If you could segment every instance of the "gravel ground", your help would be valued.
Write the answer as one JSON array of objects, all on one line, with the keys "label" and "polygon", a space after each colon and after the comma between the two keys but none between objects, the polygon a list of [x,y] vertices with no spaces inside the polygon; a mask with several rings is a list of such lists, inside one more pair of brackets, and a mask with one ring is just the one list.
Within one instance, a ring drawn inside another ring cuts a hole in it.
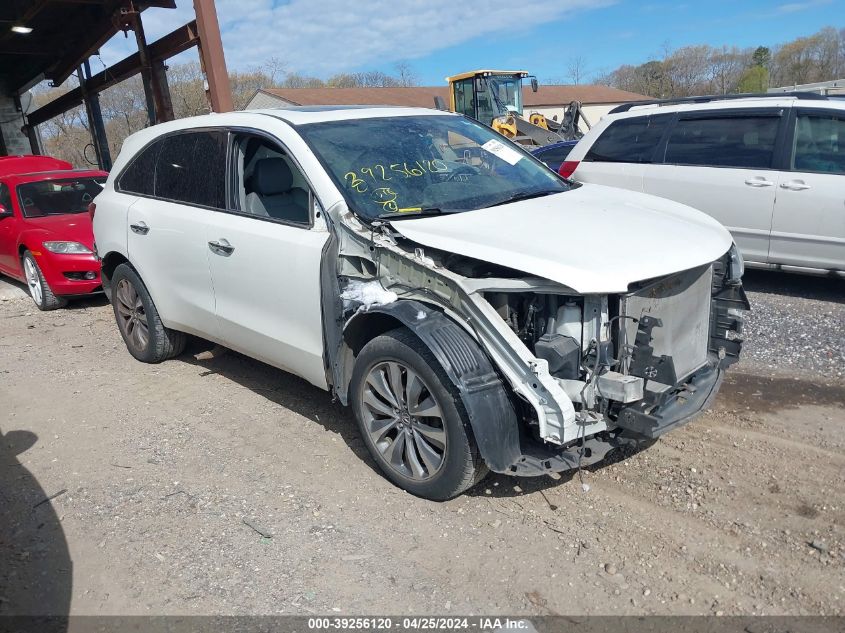
[{"label": "gravel ground", "polygon": [[[790,350],[792,335],[761,341],[757,332],[782,328],[794,321],[841,344],[819,317],[842,321],[842,304],[837,285],[791,278],[755,280],[749,282],[754,307],[746,358],[731,373],[712,411],[633,456],[559,478],[518,479],[495,474],[460,499],[438,504],[416,499],[394,488],[374,470],[348,412],[305,382],[234,353],[201,363],[189,355],[153,367],[136,362],[127,354],[105,301],[91,300],[54,313],[38,313],[27,299],[0,299],[0,604],[0,613],[140,614],[409,613],[596,614],[845,614],[845,439],[845,380],[830,377],[825,357]],[[770,284],[789,283],[787,291],[775,296]]]},{"label": "gravel ground", "polygon": [[762,372],[790,373],[796,376],[821,375],[836,379],[845,378],[845,280],[804,276],[766,271],[748,270],[744,278],[744,283],[752,308],[745,332],[747,342],[743,351],[743,364]]}]

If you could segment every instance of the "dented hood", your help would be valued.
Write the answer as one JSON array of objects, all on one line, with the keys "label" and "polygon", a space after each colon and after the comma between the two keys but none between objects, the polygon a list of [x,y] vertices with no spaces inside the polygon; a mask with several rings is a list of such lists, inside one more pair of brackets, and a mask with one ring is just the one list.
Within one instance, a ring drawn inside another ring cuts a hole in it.
[{"label": "dented hood", "polygon": [[688,269],[714,261],[726,253],[732,244],[730,233],[714,219],[690,207],[650,195],[598,185],[586,184],[567,192],[464,213],[398,221],[391,224],[400,234],[422,245],[501,265],[565,285],[582,294],[626,292],[631,283]]}]

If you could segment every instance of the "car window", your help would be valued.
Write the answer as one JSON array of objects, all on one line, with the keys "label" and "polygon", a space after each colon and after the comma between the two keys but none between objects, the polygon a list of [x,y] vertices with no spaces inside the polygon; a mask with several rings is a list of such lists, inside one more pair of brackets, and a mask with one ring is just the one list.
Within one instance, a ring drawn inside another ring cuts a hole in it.
[{"label": "car window", "polygon": [[225,209],[225,174],[227,133],[220,131],[198,131],[175,134],[164,139],[156,162],[154,196],[160,198],[196,205],[221,209]]},{"label": "car window", "polygon": [[289,155],[282,147],[268,139],[254,135],[242,134],[235,137],[235,180],[233,208],[242,213],[265,219],[305,225],[310,225],[310,190],[304,175]]},{"label": "car window", "polygon": [[667,144],[664,161],[668,164],[745,168],[772,168],[775,146],[780,117],[776,116],[722,116],[709,118],[691,118],[678,120],[670,134]]},{"label": "car window", "polygon": [[570,186],[524,150],[486,126],[465,117],[449,115],[413,115],[315,123],[298,126],[299,131],[338,186],[353,211],[369,220],[386,215],[412,217],[432,213],[452,213],[469,211],[514,201],[568,191]]},{"label": "car window", "polygon": [[666,115],[651,116],[621,119],[611,123],[590,148],[584,159],[585,161],[644,163],[650,162],[656,146],[662,137],[666,124],[670,117]]},{"label": "car window", "polygon": [[572,149],[571,145],[566,147],[554,148],[548,150],[535,152],[535,156],[544,162],[549,163],[561,163],[565,161]]},{"label": "car window", "polygon": [[12,212],[12,199],[10,190],[8,186],[0,182],[0,204],[4,207],[7,212]]},{"label": "car window", "polygon": [[24,183],[17,186],[17,191],[23,215],[28,218],[56,215],[74,214],[86,212],[94,197],[102,191],[103,185],[103,178],[85,177],[55,179]]},{"label": "car window", "polygon": [[793,170],[798,171],[845,174],[845,117],[841,117],[830,114],[799,114],[796,119],[791,166]]},{"label": "car window", "polygon": [[162,147],[162,140],[158,140],[148,146],[132,161],[119,178],[116,186],[119,191],[149,196],[154,195],[154,182],[156,162]]}]

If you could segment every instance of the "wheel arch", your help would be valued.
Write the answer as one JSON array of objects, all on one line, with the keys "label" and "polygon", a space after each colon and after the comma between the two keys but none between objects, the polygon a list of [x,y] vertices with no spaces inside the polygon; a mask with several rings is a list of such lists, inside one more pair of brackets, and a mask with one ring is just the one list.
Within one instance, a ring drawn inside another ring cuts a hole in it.
[{"label": "wheel arch", "polygon": [[404,300],[381,306],[374,306],[353,316],[344,327],[342,350],[338,362],[344,363],[343,384],[334,386],[338,397],[345,405],[349,399],[349,382],[356,357],[365,344],[381,334],[399,327],[405,327],[428,347],[442,367],[460,395],[481,455],[492,470],[502,472],[521,455],[519,422],[507,388],[487,354],[465,329],[440,310],[418,301]]},{"label": "wheel arch", "polygon": [[101,261],[101,279],[104,292],[111,301],[111,279],[115,270],[120,264],[125,263],[132,266],[131,262],[121,253],[115,251],[111,251],[104,256]]}]

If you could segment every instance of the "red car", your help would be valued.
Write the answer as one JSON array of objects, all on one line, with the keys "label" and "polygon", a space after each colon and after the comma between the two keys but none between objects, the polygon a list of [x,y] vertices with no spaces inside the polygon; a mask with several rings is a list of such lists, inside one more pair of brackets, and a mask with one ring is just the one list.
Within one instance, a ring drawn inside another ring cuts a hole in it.
[{"label": "red car", "polygon": [[100,170],[73,170],[71,163],[44,156],[0,156],[0,272],[27,284],[30,293],[39,310],[50,310],[65,306],[68,297],[93,293],[101,290],[100,265],[93,252],[93,230],[87,207],[100,191],[108,173]]}]

